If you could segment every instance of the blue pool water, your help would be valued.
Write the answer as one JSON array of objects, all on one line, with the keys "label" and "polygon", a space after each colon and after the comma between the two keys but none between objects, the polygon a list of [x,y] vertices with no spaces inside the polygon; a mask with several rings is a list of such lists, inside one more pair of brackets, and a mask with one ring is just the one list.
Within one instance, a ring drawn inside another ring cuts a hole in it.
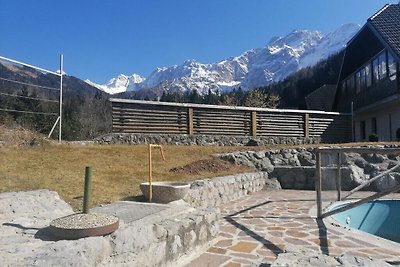
[{"label": "blue pool water", "polygon": [[[332,216],[332,218],[344,225],[387,239],[400,243],[400,200],[376,200],[361,205],[359,206]],[[341,207],[348,204],[341,204],[331,208],[333,209]]]}]

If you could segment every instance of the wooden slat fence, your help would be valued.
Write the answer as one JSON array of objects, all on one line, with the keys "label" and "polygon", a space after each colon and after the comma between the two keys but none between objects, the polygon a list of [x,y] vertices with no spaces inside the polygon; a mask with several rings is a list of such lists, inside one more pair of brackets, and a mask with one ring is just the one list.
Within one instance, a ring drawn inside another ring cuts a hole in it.
[{"label": "wooden slat fence", "polygon": [[221,110],[217,110],[200,108],[196,108],[193,112],[193,134],[216,135],[237,135],[241,136],[250,134],[250,113],[248,112],[226,110],[225,112],[221,112]]},{"label": "wooden slat fence", "polygon": [[113,123],[113,132],[122,133],[167,134],[186,134],[246,136],[277,137],[321,138],[321,142],[342,142],[351,141],[351,115],[329,112],[302,110],[287,110],[209,105],[172,103],[121,99],[109,99],[112,103]]},{"label": "wooden slat fence", "polygon": [[303,114],[289,113],[280,113],[264,112],[260,112],[256,114],[258,118],[257,123],[257,135],[265,137],[268,136],[276,136],[299,137],[305,137],[304,128]]},{"label": "wooden slat fence", "polygon": [[113,132],[145,133],[154,134],[160,133],[171,134],[183,134],[187,133],[187,122],[188,118],[186,109],[182,107],[172,107],[164,106],[162,110],[157,107],[158,106],[138,104],[133,105],[125,103],[112,102],[113,128]]}]

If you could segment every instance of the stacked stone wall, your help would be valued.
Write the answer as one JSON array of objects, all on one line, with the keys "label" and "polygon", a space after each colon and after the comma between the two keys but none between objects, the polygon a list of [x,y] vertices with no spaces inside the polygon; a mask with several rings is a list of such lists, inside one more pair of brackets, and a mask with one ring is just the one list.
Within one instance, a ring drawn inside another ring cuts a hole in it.
[{"label": "stacked stone wall", "polygon": [[248,194],[262,190],[264,187],[268,178],[268,174],[265,172],[258,172],[254,173],[246,173],[234,175],[194,181],[191,185],[190,189],[184,200],[194,207],[215,207],[239,198]]},{"label": "stacked stone wall", "polygon": [[[258,151],[242,151],[220,154],[220,158],[235,164],[249,166],[263,172],[267,172],[270,178],[277,178],[283,189],[314,190],[315,176],[315,159],[316,157],[314,148],[298,148],[296,149],[289,149]],[[344,153],[341,159],[341,172],[342,190],[350,190],[361,184],[368,179],[377,175],[391,168],[400,163],[400,157],[396,155],[366,154],[348,153]],[[336,189],[336,180],[337,154],[322,153],[321,157],[322,173],[322,182],[323,190],[332,190]],[[393,172],[374,182],[370,186],[364,189],[375,191],[383,191],[399,183],[400,183],[400,170],[398,169]]]},{"label": "stacked stone wall", "polygon": [[158,144],[181,145],[217,146],[252,146],[272,144],[286,144],[291,145],[312,144],[320,143],[320,138],[308,138],[286,137],[259,137],[255,138],[250,136],[238,136],[216,135],[202,135],[170,134],[141,134],[119,133],[112,134],[108,134],[98,138],[93,142],[100,144],[129,144],[133,145],[138,144]]}]

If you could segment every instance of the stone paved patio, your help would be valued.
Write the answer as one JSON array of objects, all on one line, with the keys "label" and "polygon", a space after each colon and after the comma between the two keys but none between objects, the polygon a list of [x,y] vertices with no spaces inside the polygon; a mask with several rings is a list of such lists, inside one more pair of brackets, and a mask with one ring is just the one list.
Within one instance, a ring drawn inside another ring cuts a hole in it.
[{"label": "stone paved patio", "polygon": [[[229,267],[240,266],[269,266],[276,258],[278,254],[283,252],[287,245],[300,246],[332,256],[339,256],[344,254],[384,260],[395,263],[400,263],[400,244],[389,241],[355,230],[346,229],[335,224],[329,219],[320,220],[310,215],[310,211],[315,205],[315,192],[310,191],[282,190],[280,191],[261,191],[220,207],[223,218],[221,221],[220,234],[217,240],[208,250],[185,262],[186,266],[225,266]],[[361,192],[355,197],[359,197],[372,194],[365,192]],[[399,194],[394,196],[398,198]]]}]

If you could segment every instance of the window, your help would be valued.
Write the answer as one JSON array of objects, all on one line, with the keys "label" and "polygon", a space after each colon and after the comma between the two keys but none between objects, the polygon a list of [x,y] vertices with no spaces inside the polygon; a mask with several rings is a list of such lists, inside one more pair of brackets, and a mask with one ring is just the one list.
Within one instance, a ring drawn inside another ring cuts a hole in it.
[{"label": "window", "polygon": [[379,79],[381,79],[385,78],[387,73],[386,64],[386,53],[384,52],[379,55]]},{"label": "window", "polygon": [[366,87],[366,69],[364,68],[363,67],[360,71],[360,90],[363,91]]},{"label": "window", "polygon": [[360,124],[360,136],[362,140],[365,140],[366,138],[366,128],[365,121],[361,121]]},{"label": "window", "polygon": [[372,62],[373,68],[373,82],[376,83],[379,79],[379,59],[377,58]]},{"label": "window", "polygon": [[372,71],[371,64],[369,64],[365,66],[366,78],[366,87],[370,87],[372,84]]},{"label": "window", "polygon": [[386,55],[386,51],[384,51],[375,58],[372,63],[373,67],[373,82],[376,82],[386,77],[387,77],[387,72]]},{"label": "window", "polygon": [[361,89],[361,72],[357,72],[355,76],[356,78],[356,93],[360,93]]},{"label": "window", "polygon": [[354,93],[354,89],[355,85],[354,81],[354,77],[353,75],[349,77],[346,82],[346,86],[348,90],[352,93]]},{"label": "window", "polygon": [[[342,85],[343,91],[347,91],[354,92],[354,88],[356,93],[357,94],[361,92],[375,83],[389,75],[392,81],[396,79],[397,65],[396,61],[390,53],[386,54],[385,50],[375,57],[375,59],[369,62],[352,75],[345,79],[345,84]],[[388,57],[386,60],[386,55]]]},{"label": "window", "polygon": [[377,131],[377,120],[376,118],[372,118],[371,124],[372,126],[372,133],[375,133],[376,135]]},{"label": "window", "polygon": [[353,76],[352,76],[350,80],[350,87],[352,91],[353,92],[354,92],[355,86],[355,80]]},{"label": "window", "polygon": [[389,73],[388,73],[391,80],[395,80],[396,78],[397,69],[397,65],[395,60],[391,53],[389,51],[388,53],[388,65]]}]

